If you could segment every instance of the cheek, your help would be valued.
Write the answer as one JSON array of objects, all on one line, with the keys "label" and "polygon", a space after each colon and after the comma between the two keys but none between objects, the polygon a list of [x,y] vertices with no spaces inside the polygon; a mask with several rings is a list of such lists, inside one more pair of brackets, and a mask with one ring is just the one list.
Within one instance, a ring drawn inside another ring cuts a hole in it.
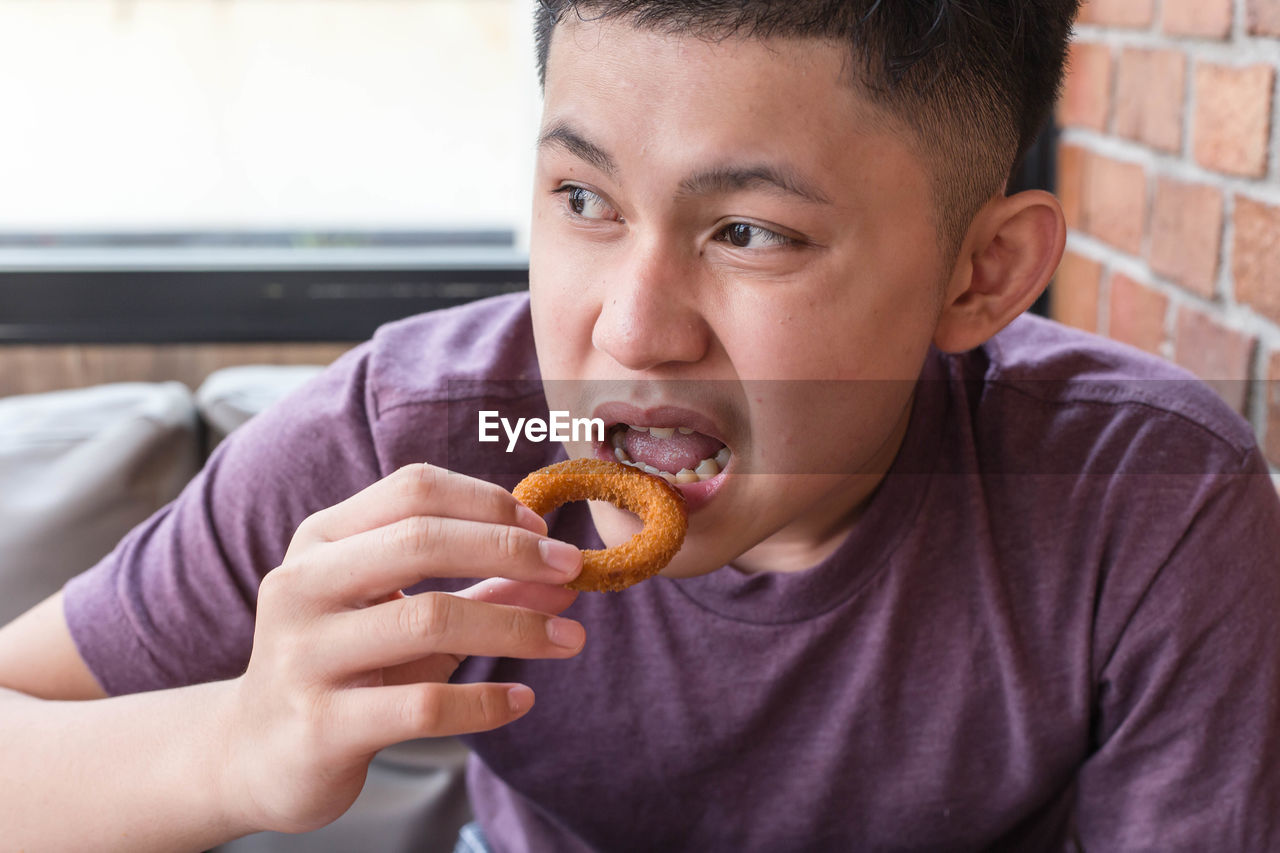
[{"label": "cheek", "polygon": [[549,377],[571,377],[578,374],[574,368],[590,355],[593,318],[596,313],[590,303],[588,287],[583,277],[584,273],[565,246],[558,245],[554,238],[531,239],[530,260],[530,295],[533,326],[538,356],[543,375]]},{"label": "cheek", "polygon": [[758,384],[752,398],[752,451],[746,458],[753,473],[772,475],[829,475],[846,476],[867,472],[884,451],[910,401],[915,382],[903,380],[844,379],[819,381],[777,381]]},{"label": "cheek", "polygon": [[843,380],[894,381],[915,380],[931,341],[937,317],[937,297],[932,289],[936,271],[903,265],[877,268],[870,265],[845,270],[813,290],[819,295],[802,304],[759,317],[749,336],[758,343],[751,357],[774,376],[818,380]]},{"label": "cheek", "polygon": [[[869,356],[883,345],[879,339],[882,325],[869,319],[873,313],[855,299],[842,295],[837,287],[807,282],[803,289],[782,287],[765,298],[733,306],[733,310],[722,315],[715,328],[738,377],[767,383],[822,381],[865,375]],[[767,396],[776,396],[778,389],[772,389]]]}]

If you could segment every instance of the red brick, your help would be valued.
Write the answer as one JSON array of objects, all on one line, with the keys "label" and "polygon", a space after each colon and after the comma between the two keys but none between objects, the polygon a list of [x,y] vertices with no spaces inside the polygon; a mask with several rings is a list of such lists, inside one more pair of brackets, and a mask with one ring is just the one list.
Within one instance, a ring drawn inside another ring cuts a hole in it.
[{"label": "red brick", "polygon": [[1110,48],[1106,45],[1072,42],[1068,60],[1068,71],[1062,96],[1058,106],[1058,121],[1061,126],[1080,126],[1105,131],[1110,101],[1112,65]]},{"label": "red brick", "polygon": [[1266,174],[1274,68],[1261,64],[1240,68],[1200,63],[1195,71],[1197,104],[1194,120],[1194,152],[1196,161],[1207,168],[1234,175],[1261,177]]},{"label": "red brick", "polygon": [[1061,144],[1058,151],[1057,187],[1056,191],[1061,203],[1068,228],[1079,229],[1082,223],[1082,206],[1084,187],[1084,176],[1085,166],[1088,155],[1084,149],[1075,145]]},{"label": "red brick", "polygon": [[1267,420],[1265,440],[1265,452],[1273,464],[1280,465],[1280,352],[1273,352],[1270,357],[1267,381],[1268,392],[1267,399]]},{"label": "red brick", "polygon": [[1169,302],[1165,295],[1123,274],[1117,273],[1112,276],[1110,287],[1109,318],[1109,337],[1159,355],[1165,339],[1165,323]]},{"label": "red brick", "polygon": [[1207,297],[1214,296],[1221,245],[1223,222],[1223,196],[1217,188],[1208,185],[1190,184],[1162,177],[1157,183],[1152,208],[1149,264],[1155,272],[1194,292]]},{"label": "red brick", "polygon": [[1143,167],[1139,164],[1123,162],[1092,153],[1087,157],[1084,168],[1084,189],[1081,214],[1083,230],[1116,247],[1135,255],[1141,254],[1143,235],[1147,216],[1146,177]]},{"label": "red brick", "polygon": [[1255,337],[1226,326],[1207,314],[1184,306],[1178,311],[1175,351],[1176,361],[1206,381],[1237,411],[1243,413],[1247,398],[1248,377],[1256,343]]},{"label": "red brick", "polygon": [[1233,0],[1164,0],[1163,9],[1163,27],[1166,34],[1222,39],[1229,34],[1233,17]]},{"label": "red brick", "polygon": [[1246,19],[1248,32],[1255,35],[1280,36],[1280,0],[1248,0]]},{"label": "red brick", "polygon": [[1102,270],[1101,264],[1078,254],[1067,251],[1055,277],[1050,292],[1050,312],[1052,317],[1062,323],[1093,332],[1097,332],[1099,298]]},{"label": "red brick", "polygon": [[1243,197],[1237,197],[1233,216],[1234,232],[1232,272],[1237,300],[1247,304],[1273,321],[1280,323],[1280,207],[1271,206]]},{"label": "red brick", "polygon": [[1186,86],[1186,58],[1180,50],[1146,50],[1129,48],[1122,51],[1117,70],[1114,132],[1118,135],[1141,142],[1165,151],[1176,152],[1181,149],[1184,94]]},{"label": "red brick", "polygon": [[1079,23],[1124,27],[1147,27],[1152,24],[1154,16],[1154,0],[1087,0],[1081,7],[1078,19]]}]

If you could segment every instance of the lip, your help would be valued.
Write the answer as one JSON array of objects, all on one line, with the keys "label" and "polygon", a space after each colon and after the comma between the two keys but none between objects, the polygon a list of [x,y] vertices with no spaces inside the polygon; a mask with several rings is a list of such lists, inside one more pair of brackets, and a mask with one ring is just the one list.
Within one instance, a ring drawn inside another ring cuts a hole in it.
[{"label": "lip", "polygon": [[[693,410],[671,405],[646,408],[642,408],[627,403],[614,401],[600,404],[591,415],[604,421],[607,435],[618,424],[649,427],[679,425],[688,427],[713,438],[728,446],[723,430],[707,416]],[[724,485],[727,480],[726,475],[734,465],[732,457],[729,466],[709,480],[675,485],[685,498],[690,513],[696,511],[707,503]],[[607,440],[595,446],[595,456],[606,461],[617,461]]]}]

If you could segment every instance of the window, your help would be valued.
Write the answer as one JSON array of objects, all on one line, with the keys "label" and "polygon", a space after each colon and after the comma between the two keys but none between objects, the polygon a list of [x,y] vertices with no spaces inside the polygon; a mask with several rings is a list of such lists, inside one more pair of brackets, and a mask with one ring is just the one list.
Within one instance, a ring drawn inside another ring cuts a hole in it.
[{"label": "window", "polygon": [[0,102],[9,128],[0,140],[0,340],[168,340],[357,339],[396,316],[523,286],[527,278],[524,251],[538,104],[532,54],[532,0],[122,0],[107,2],[0,0]]}]

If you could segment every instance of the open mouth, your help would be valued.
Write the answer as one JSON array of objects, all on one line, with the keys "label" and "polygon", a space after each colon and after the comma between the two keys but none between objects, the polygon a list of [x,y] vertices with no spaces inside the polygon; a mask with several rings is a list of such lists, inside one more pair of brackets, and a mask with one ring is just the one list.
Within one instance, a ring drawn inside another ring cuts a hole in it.
[{"label": "open mouth", "polygon": [[661,477],[674,485],[688,485],[712,480],[727,469],[732,459],[732,452],[722,441],[684,425],[646,426],[618,423],[609,430],[605,442],[617,461]]}]

